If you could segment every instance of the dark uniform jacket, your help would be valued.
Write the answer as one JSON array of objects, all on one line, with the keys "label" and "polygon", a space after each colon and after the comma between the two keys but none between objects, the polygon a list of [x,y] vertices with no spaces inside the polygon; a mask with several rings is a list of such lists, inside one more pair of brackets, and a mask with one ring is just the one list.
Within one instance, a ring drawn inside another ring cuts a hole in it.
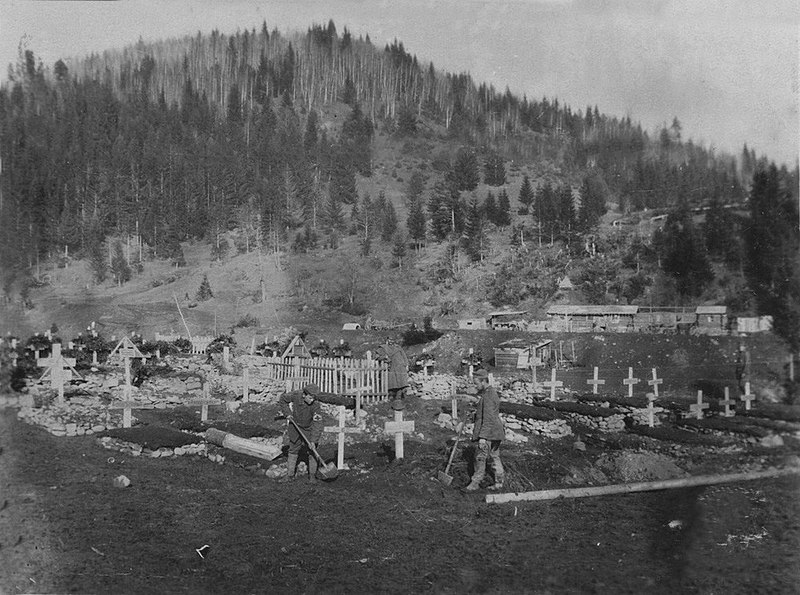
[{"label": "dark uniform jacket", "polygon": [[402,348],[396,345],[384,345],[379,348],[389,363],[388,380],[388,390],[403,388],[409,386],[408,373],[408,360],[406,355]]},{"label": "dark uniform jacket", "polygon": [[[305,402],[302,391],[294,391],[282,395],[280,401],[282,411],[287,417],[291,415],[308,439],[316,443],[320,440],[323,429],[323,417],[320,402],[315,399],[310,405]],[[289,428],[290,436],[294,433],[295,429],[290,423]],[[291,411],[289,407],[290,402],[292,406]]]},{"label": "dark uniform jacket", "polygon": [[505,438],[505,433],[499,410],[500,406],[500,401],[498,393],[494,387],[489,386],[481,392],[481,398],[477,406],[473,435],[473,439],[502,440]]}]

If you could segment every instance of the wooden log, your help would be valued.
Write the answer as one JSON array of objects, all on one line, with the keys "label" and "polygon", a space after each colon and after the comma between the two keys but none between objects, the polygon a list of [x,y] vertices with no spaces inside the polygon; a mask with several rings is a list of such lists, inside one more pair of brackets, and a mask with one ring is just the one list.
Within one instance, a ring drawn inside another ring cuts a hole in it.
[{"label": "wooden log", "polygon": [[209,428],[205,433],[205,437],[208,442],[247,455],[268,460],[272,460],[280,455],[282,451],[279,447],[239,437],[235,435],[213,428]]},{"label": "wooden log", "polygon": [[540,501],[561,498],[573,498],[650,491],[712,485],[779,477],[800,474],[800,467],[788,467],[781,469],[769,469],[764,471],[705,476],[698,476],[657,481],[578,488],[558,489],[529,492],[498,494],[490,494],[486,496],[486,503],[503,503],[521,501]]}]

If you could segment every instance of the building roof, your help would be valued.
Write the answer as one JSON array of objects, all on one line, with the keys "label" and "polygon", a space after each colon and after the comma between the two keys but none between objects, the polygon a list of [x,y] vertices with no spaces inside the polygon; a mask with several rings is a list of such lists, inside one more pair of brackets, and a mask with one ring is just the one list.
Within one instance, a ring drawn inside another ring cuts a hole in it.
[{"label": "building roof", "polygon": [[696,314],[701,315],[725,315],[727,312],[727,306],[712,305],[710,306],[698,306],[696,309]]},{"label": "building roof", "polygon": [[638,311],[638,306],[632,305],[553,305],[548,308],[547,315],[635,315]]},{"label": "building roof", "polygon": [[487,315],[492,318],[500,316],[506,316],[511,315],[516,316],[523,315],[527,313],[527,311],[499,311],[495,312],[492,312]]}]

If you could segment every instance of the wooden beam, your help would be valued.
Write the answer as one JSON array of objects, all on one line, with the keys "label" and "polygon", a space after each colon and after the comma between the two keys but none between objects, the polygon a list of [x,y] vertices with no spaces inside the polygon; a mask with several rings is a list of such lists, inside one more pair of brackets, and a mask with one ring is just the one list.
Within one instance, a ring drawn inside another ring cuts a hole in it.
[{"label": "wooden beam", "polygon": [[559,498],[572,498],[618,494],[721,484],[800,474],[800,467],[788,467],[781,469],[769,469],[764,471],[692,477],[646,482],[589,487],[546,490],[531,492],[519,492],[500,494],[490,494],[486,496],[486,503],[503,503],[521,501],[536,501],[551,500]]}]

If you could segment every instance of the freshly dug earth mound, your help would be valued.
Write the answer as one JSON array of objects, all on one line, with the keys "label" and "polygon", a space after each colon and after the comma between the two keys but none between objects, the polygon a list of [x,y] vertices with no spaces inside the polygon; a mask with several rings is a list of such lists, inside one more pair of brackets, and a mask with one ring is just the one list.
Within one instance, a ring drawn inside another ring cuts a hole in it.
[{"label": "freshly dug earth mound", "polygon": [[681,469],[667,456],[654,453],[627,452],[612,455],[604,454],[595,463],[608,475],[616,480],[626,483],[670,479],[689,475]]}]

